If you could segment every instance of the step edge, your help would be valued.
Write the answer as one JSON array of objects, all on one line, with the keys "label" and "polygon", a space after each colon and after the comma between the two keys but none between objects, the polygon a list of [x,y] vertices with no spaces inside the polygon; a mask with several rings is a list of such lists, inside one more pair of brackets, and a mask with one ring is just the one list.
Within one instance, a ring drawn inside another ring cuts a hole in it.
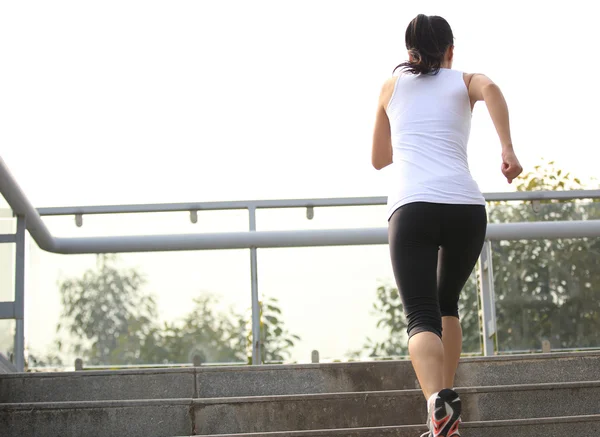
[{"label": "step edge", "polygon": [[[295,370],[309,369],[313,370],[335,368],[358,367],[367,365],[387,366],[410,365],[410,361],[406,359],[398,360],[362,361],[338,363],[315,363],[293,364],[272,364],[256,366],[242,366],[238,365],[202,367],[188,367],[161,369],[160,368],[148,369],[97,370],[72,371],[64,372],[43,372],[0,374],[0,379],[11,379],[26,378],[30,379],[47,378],[81,377],[98,376],[135,375],[180,373],[185,374],[198,374],[216,372],[253,372]],[[551,353],[503,355],[487,357],[483,356],[461,358],[460,364],[491,362],[532,361],[540,361],[554,359],[585,358],[600,358],[600,350],[596,351],[570,352],[555,352]]]},{"label": "step edge", "polygon": [[0,374],[0,380],[5,379],[31,379],[31,380],[47,378],[71,378],[123,376],[140,375],[160,375],[181,374],[195,376],[197,368],[189,367],[187,368],[153,369],[133,369],[111,370],[90,370],[58,372],[30,372],[22,373]]},{"label": "step edge", "polygon": [[[237,403],[242,403],[284,401],[292,401],[307,398],[311,400],[326,399],[337,399],[350,398],[360,396],[371,396],[375,397],[390,396],[408,396],[421,395],[421,389],[408,389],[404,390],[367,391],[355,392],[316,393],[296,394],[226,397],[204,398],[193,398],[194,405],[203,405]],[[600,388],[600,380],[596,381],[580,381],[553,383],[531,384],[504,385],[494,386],[460,387],[456,388],[457,393],[472,394],[492,393],[514,391],[555,390],[590,388]]]},{"label": "step edge", "polygon": [[193,407],[193,398],[168,398],[166,399],[142,399],[120,400],[75,401],[37,402],[15,403],[0,403],[0,412],[30,410],[28,411],[41,410],[52,410],[69,409],[74,410],[81,409],[104,408],[125,408],[142,407],[165,406],[182,406]]},{"label": "step edge", "polygon": [[[503,427],[516,426],[530,426],[544,424],[591,422],[600,421],[600,414],[595,415],[587,415],[535,418],[523,419],[501,420],[482,422],[464,422],[461,426],[474,429],[481,428]],[[398,426],[370,427],[352,428],[321,429],[317,430],[287,431],[266,432],[252,433],[226,434],[198,435],[190,436],[193,437],[249,437],[264,436],[292,435],[301,437],[302,435],[318,433],[343,433],[370,430],[386,430],[403,429],[412,431],[425,430],[425,425],[400,425]]]}]

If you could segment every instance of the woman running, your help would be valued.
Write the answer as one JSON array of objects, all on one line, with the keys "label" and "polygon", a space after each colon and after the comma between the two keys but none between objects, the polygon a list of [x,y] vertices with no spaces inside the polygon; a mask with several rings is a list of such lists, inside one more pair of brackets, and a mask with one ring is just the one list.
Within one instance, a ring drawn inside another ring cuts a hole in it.
[{"label": "woman running", "polygon": [[482,249],[486,233],[487,219],[484,197],[470,173],[467,158],[467,148],[473,108],[476,102],[485,101],[501,143],[501,170],[509,184],[523,171],[514,151],[510,133],[507,104],[498,86],[483,74],[468,74],[452,69],[454,47],[451,27],[443,17],[420,14],[406,28],[405,39],[409,60],[395,67],[401,73],[386,81],[380,95],[372,145],[372,164],[378,170],[392,164],[391,177],[393,181],[388,199],[389,241],[392,265],[407,321],[409,355],[428,405],[428,436],[458,437],[462,401],[452,387],[462,348],[462,334],[458,312],[459,295],[474,267]]}]

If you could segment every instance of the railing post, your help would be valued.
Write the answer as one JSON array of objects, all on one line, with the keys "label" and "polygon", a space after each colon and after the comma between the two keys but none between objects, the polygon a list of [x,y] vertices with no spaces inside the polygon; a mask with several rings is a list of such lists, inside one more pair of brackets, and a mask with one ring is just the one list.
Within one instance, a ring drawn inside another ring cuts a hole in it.
[{"label": "railing post", "polygon": [[485,241],[481,254],[479,265],[479,287],[481,295],[483,335],[483,351],[485,356],[491,356],[495,355],[496,335],[497,331],[496,326],[495,299],[493,273],[491,245],[490,241]]},{"label": "railing post", "polygon": [[[258,291],[257,262],[257,247],[250,247],[251,273],[251,284],[252,306],[252,365],[261,365],[261,350],[260,327],[260,308]],[[248,208],[249,214],[249,231],[256,231],[256,208],[252,206]]]},{"label": "railing post", "polygon": [[16,324],[14,345],[15,355],[15,366],[19,372],[24,372],[25,365],[24,352],[25,347],[24,336],[24,292],[25,270],[25,246],[26,220],[25,216],[18,215],[17,220],[15,271],[15,320]]}]

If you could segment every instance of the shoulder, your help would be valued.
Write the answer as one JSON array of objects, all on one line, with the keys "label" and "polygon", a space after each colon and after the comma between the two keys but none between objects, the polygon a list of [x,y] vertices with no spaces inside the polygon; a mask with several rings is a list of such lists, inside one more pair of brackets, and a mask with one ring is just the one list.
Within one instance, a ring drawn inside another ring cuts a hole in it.
[{"label": "shoulder", "polygon": [[463,78],[467,87],[472,83],[483,82],[491,82],[491,81],[485,74],[479,73],[469,73],[463,72]]},{"label": "shoulder", "polygon": [[471,82],[475,73],[472,73],[462,72],[462,75],[465,85],[467,88],[468,89]]},{"label": "shoulder", "polygon": [[387,79],[386,79],[382,86],[381,90],[381,94],[392,93],[398,80],[399,76],[393,76]]},{"label": "shoulder", "polygon": [[490,78],[483,74],[479,73],[475,73],[467,74],[465,72],[464,78],[467,91],[471,100],[473,106],[475,102],[483,100],[483,92],[486,87],[490,86],[495,86],[494,82]]},{"label": "shoulder", "polygon": [[387,79],[386,79],[381,88],[380,95],[380,101],[381,105],[385,108],[388,104],[393,94],[398,80],[398,76],[393,76]]}]

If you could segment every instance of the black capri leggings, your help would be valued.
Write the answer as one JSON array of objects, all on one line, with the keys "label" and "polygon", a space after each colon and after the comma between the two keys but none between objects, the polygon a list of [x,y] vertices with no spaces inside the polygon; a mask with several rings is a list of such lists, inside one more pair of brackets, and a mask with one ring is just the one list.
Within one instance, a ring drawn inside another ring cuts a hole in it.
[{"label": "black capri leggings", "polygon": [[409,338],[418,333],[426,331],[442,336],[442,316],[458,317],[458,302],[461,291],[473,270],[482,249],[486,233],[487,219],[485,205],[444,204],[417,202],[402,206],[394,212],[389,221],[389,241],[392,265],[396,281],[403,305],[408,325],[407,329]]}]

